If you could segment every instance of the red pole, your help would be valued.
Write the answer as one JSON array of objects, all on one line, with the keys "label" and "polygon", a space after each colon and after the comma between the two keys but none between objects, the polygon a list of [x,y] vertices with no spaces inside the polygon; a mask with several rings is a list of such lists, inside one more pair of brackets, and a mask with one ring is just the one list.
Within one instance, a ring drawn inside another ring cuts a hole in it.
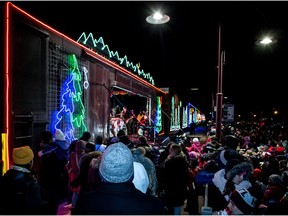
[{"label": "red pole", "polygon": [[221,135],[222,117],[222,109],[223,99],[222,86],[223,70],[222,72],[223,62],[223,53],[221,50],[221,25],[219,22],[219,30],[218,49],[218,82],[217,86],[216,103],[216,136],[220,141],[221,139]]}]

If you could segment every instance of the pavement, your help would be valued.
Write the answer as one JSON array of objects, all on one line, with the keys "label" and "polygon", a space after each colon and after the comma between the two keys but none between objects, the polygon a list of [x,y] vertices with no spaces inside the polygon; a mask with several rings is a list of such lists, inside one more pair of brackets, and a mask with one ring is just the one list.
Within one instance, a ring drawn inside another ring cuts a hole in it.
[{"label": "pavement", "polygon": [[57,215],[71,215],[71,210],[70,212],[71,204],[68,204],[66,200],[62,202],[58,207]]}]

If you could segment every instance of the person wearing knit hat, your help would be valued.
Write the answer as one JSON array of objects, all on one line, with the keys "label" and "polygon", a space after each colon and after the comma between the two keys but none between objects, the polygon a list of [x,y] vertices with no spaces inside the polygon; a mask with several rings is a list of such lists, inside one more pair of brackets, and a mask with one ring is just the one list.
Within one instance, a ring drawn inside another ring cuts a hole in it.
[{"label": "person wearing knit hat", "polygon": [[12,155],[13,161],[15,165],[24,165],[28,164],[33,160],[34,156],[34,154],[32,150],[29,146],[21,146],[23,147],[14,148],[13,151]]},{"label": "person wearing knit hat", "polygon": [[193,144],[194,143],[199,142],[199,139],[196,137],[192,139]]},{"label": "person wearing knit hat", "polygon": [[196,136],[195,138],[192,139],[191,137],[190,141],[191,145],[190,147],[186,147],[186,148],[188,152],[189,155],[189,152],[192,152],[196,153],[196,157],[199,157],[201,153],[201,145],[199,140]]},{"label": "person wearing knit hat", "polygon": [[252,173],[252,177],[256,179],[256,180],[260,180],[262,175],[262,170],[258,168],[255,168]]},{"label": "person wearing knit hat", "polygon": [[0,213],[3,215],[27,215],[48,214],[47,207],[47,203],[42,200],[40,184],[31,171],[33,164],[34,154],[31,148],[27,145],[25,146],[17,147],[13,149],[12,154],[13,161],[14,163],[4,175],[0,177],[0,189],[1,193],[0,200]]},{"label": "person wearing knit hat", "polygon": [[[147,194],[149,194],[153,196],[156,196],[157,189],[158,183],[156,172],[156,168],[155,165],[152,160],[145,156],[146,152],[146,151],[145,147],[139,147],[135,149],[131,149],[134,160],[134,162],[140,162],[144,167],[147,173],[149,179],[149,183],[147,191]],[[134,174],[134,179],[135,177],[135,172]]]},{"label": "person wearing knit hat", "polygon": [[282,177],[278,174],[271,174],[268,178],[268,183],[265,190],[261,200],[261,206],[272,207],[276,203],[281,201],[285,195],[287,190],[283,183]]},{"label": "person wearing knit hat", "polygon": [[131,151],[125,144],[121,143],[115,143],[117,144],[113,144],[108,148],[106,149],[102,157],[102,160],[99,168],[99,172],[103,180],[108,182],[115,183],[121,183],[126,182],[133,179],[134,175],[133,167],[133,163],[134,159],[132,155]]},{"label": "person wearing knit hat", "polygon": [[165,214],[165,207],[159,198],[141,192],[140,190],[136,189],[133,183],[134,173],[134,159],[131,150],[124,144],[120,142],[108,145],[102,156],[99,168],[99,173],[102,181],[98,186],[97,191],[86,192],[80,193],[74,210],[73,210],[72,214],[90,215],[150,215],[161,215]]},{"label": "person wearing knit hat", "polygon": [[217,158],[215,159],[221,169],[225,167],[228,161],[232,159],[240,158],[239,155],[239,154],[236,150],[228,148],[224,149],[217,153],[215,157]]},{"label": "person wearing knit hat", "polygon": [[146,193],[149,185],[149,180],[148,175],[145,168],[140,162],[135,162],[134,160],[133,164],[134,168],[134,176],[133,181],[132,181],[135,187],[143,193]]},{"label": "person wearing knit hat", "polygon": [[[39,159],[39,177],[42,191],[45,196],[45,200],[49,203],[49,214],[57,214],[58,206],[63,198],[66,196],[68,186],[66,187],[69,178],[66,167],[69,159],[69,143],[65,139],[65,134],[59,129],[55,129],[54,134],[54,139],[45,139],[45,141],[42,137],[42,142],[46,142],[42,149],[37,152]],[[46,132],[47,134],[51,134],[53,132]]]},{"label": "person wearing knit hat", "polygon": [[54,152],[58,159],[64,161],[63,163],[67,163],[69,159],[69,143],[65,140],[65,136],[63,132],[59,129],[56,129],[54,134],[55,138],[54,140],[52,139],[44,144],[43,147],[44,148],[37,153],[39,157],[43,157],[41,156],[49,154],[53,152]]},{"label": "person wearing knit hat", "polygon": [[285,148],[281,146],[279,146],[275,148],[275,153],[274,151],[275,156],[285,154]]},{"label": "person wearing knit hat", "polygon": [[233,191],[230,197],[230,201],[227,207],[228,207],[231,212],[231,214],[235,215],[239,215],[243,214],[248,215],[253,214],[253,212],[256,202],[257,199],[253,196],[250,193],[246,188],[244,188],[242,189]]}]

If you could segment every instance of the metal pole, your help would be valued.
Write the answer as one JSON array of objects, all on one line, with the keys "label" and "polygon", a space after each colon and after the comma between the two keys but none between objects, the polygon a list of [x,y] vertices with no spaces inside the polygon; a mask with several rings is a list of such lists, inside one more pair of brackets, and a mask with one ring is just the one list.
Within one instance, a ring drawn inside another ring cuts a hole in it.
[{"label": "metal pole", "polygon": [[214,92],[212,92],[212,93],[211,97],[212,95],[211,100],[212,98],[211,107],[212,107],[211,112],[211,120],[214,121],[215,121],[214,111],[216,111],[214,109],[215,105],[214,96]]},{"label": "metal pole", "polygon": [[223,100],[222,85],[222,81],[223,75],[222,77],[223,57],[223,53],[221,50],[221,25],[219,22],[219,31],[218,50],[218,82],[217,86],[216,103],[216,136],[220,141],[221,139],[221,135],[222,117],[222,110]]}]

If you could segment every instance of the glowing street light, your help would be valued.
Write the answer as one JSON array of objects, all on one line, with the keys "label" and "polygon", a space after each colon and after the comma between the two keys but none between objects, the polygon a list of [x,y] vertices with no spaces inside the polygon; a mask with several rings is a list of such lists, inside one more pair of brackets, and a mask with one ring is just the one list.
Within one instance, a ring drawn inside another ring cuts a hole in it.
[{"label": "glowing street light", "polygon": [[163,24],[167,23],[170,19],[171,18],[167,15],[163,14],[160,12],[155,12],[154,14],[147,17],[146,20],[148,23],[153,24]]},{"label": "glowing street light", "polygon": [[255,44],[258,45],[265,45],[263,46],[267,45],[271,45],[276,43],[277,41],[278,40],[271,38],[273,37],[266,36],[260,40],[256,41]]}]

